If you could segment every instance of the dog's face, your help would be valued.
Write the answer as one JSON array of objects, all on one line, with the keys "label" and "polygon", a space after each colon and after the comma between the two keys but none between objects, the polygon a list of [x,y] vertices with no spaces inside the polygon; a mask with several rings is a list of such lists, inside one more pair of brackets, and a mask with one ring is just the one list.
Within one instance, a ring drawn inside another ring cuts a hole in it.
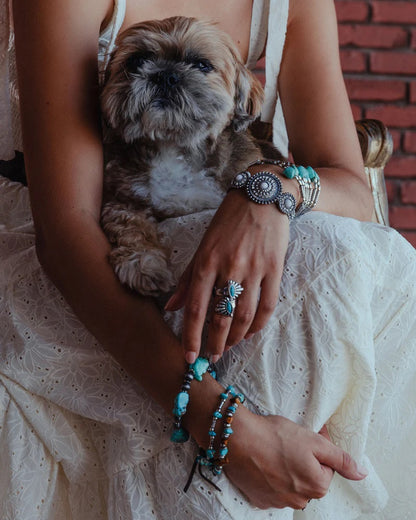
[{"label": "dog's face", "polygon": [[197,144],[209,137],[215,140],[225,127],[232,123],[237,131],[243,130],[259,114],[263,97],[263,90],[257,79],[245,68],[233,43],[227,35],[211,24],[184,17],[174,17],[165,20],[140,23],[131,27],[119,36],[116,49],[111,59],[101,100],[103,113],[107,124],[118,132],[123,141],[130,143],[141,138],[167,141],[190,146]]}]

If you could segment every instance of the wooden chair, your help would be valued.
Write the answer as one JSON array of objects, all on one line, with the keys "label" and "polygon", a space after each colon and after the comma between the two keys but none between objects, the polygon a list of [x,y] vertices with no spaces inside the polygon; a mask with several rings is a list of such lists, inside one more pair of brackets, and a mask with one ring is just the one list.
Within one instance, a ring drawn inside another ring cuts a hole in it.
[{"label": "wooden chair", "polygon": [[384,176],[384,169],[393,152],[393,141],[390,133],[386,127],[381,121],[372,119],[363,119],[356,122],[356,127],[361,147],[368,182],[373,195],[375,209],[374,207],[373,221],[389,226],[388,209],[388,202]]}]

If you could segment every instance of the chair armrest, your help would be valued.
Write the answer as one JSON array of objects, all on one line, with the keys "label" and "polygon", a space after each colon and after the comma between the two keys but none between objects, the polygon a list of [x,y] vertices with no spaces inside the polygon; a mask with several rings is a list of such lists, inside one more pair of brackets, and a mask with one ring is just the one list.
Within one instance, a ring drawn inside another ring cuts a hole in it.
[{"label": "chair armrest", "polygon": [[373,219],[373,221],[389,226],[388,209],[388,202],[384,176],[384,169],[393,152],[393,141],[390,133],[384,124],[380,121],[372,119],[364,119],[355,122],[361,148],[368,182],[373,196],[375,209]]}]

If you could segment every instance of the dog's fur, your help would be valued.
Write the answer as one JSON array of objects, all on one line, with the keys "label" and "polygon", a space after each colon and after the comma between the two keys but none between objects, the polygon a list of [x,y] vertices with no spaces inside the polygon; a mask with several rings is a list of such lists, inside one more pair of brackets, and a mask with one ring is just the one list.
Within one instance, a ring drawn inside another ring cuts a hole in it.
[{"label": "dog's fur", "polygon": [[259,82],[244,66],[231,39],[214,25],[184,17],[174,17],[165,20],[140,23],[128,29],[119,36],[116,49],[111,58],[101,98],[105,129],[106,166],[104,180],[104,202],[102,214],[102,225],[113,247],[109,260],[123,283],[145,295],[154,295],[170,291],[174,285],[168,262],[169,253],[161,245],[156,222],[168,217],[175,217],[207,209],[217,208],[224,196],[233,176],[261,155],[260,148],[246,128],[259,115],[264,93]]}]

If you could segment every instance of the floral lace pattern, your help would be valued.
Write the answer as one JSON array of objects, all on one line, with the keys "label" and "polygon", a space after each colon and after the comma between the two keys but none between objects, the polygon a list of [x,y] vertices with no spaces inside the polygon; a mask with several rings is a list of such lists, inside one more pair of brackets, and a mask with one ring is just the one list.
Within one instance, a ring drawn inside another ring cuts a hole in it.
[{"label": "floral lace pattern", "polygon": [[[320,213],[308,214],[291,224],[291,237],[279,301],[272,319],[264,330],[230,350],[218,364],[219,380],[225,385],[231,382],[248,396],[248,407],[261,413],[278,413],[317,431],[326,422],[333,440],[367,466],[371,473],[363,482],[350,482],[336,475],[326,498],[312,501],[303,513],[288,509],[263,511],[253,508],[223,474],[218,482],[222,492],[218,493],[197,476],[187,494],[182,491],[197,448],[193,442],[174,446],[169,439],[172,418],[156,405],[84,328],[37,263],[27,188],[0,178],[0,401],[0,518],[17,520],[88,519],[229,519],[388,520],[414,518],[416,511],[413,498],[416,475],[416,430],[414,410],[416,405],[416,251],[392,229]],[[178,276],[188,262],[213,213],[208,211],[162,222],[160,229],[172,251],[172,268]],[[181,313],[166,313],[166,319],[177,333],[181,330]]]}]

